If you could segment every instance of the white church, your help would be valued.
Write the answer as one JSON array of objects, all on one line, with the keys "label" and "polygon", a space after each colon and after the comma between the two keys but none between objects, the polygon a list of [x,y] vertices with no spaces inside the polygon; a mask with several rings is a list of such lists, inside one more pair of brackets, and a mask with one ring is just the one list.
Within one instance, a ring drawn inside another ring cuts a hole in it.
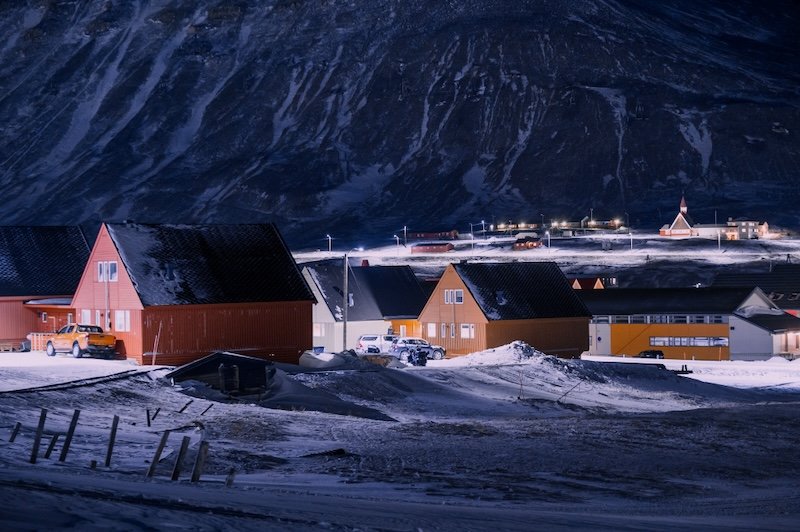
[{"label": "white church", "polygon": [[729,218],[725,224],[695,224],[688,214],[688,208],[684,197],[682,197],[678,214],[671,224],[665,224],[659,231],[660,236],[679,238],[686,238],[695,237],[712,239],[741,240],[763,238],[769,234],[769,228],[768,223],[744,219],[737,219]]}]

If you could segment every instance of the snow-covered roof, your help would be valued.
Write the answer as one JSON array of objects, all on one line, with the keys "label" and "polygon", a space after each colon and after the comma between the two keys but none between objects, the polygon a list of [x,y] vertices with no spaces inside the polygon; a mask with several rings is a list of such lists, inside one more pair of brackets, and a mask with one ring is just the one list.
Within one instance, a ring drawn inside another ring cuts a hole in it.
[{"label": "snow-covered roof", "polygon": [[272,224],[200,225],[154,225],[130,224],[106,224],[109,234],[144,306],[292,301],[315,300],[276,227]]},{"label": "snow-covered roof", "polygon": [[454,269],[465,284],[488,320],[512,320],[542,318],[581,317],[588,317],[590,314],[557,265],[553,262],[506,262],[502,263],[463,263],[453,264]]},{"label": "snow-covered roof", "polygon": [[784,309],[800,309],[800,264],[777,264],[771,272],[749,273],[727,273],[717,274],[711,286],[729,286],[760,287],[776,305]]},{"label": "snow-covered roof", "polygon": [[73,295],[82,276],[90,251],[86,239],[78,226],[0,226],[0,296],[40,296]]}]

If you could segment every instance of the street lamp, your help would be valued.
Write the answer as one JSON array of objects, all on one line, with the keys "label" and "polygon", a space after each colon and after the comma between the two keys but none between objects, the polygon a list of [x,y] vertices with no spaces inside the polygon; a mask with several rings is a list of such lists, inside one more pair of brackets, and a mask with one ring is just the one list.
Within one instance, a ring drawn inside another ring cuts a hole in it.
[{"label": "street lamp", "polygon": [[404,237],[403,238],[404,242],[404,246],[407,245],[407,226],[404,225],[403,230]]},{"label": "street lamp", "polygon": [[632,232],[629,232],[630,242],[630,249],[633,250],[633,239]]},{"label": "street lamp", "polygon": [[549,248],[551,247],[550,232],[551,231],[545,231],[545,234],[547,238],[547,247]]},{"label": "street lamp", "polygon": [[399,240],[399,236],[395,234],[395,235],[392,236],[395,238],[396,242],[397,255],[399,256],[400,252]]},{"label": "street lamp", "polygon": [[326,237],[328,241],[328,252],[331,252],[332,250],[332,237],[328,234],[326,234]]},{"label": "street lamp", "polygon": [[483,235],[485,240],[486,238],[485,221],[483,220],[481,222]]}]

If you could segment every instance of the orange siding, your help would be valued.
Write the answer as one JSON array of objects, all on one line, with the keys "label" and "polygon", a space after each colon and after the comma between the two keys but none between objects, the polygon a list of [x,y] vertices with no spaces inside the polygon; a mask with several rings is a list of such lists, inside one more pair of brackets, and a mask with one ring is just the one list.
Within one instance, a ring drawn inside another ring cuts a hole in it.
[{"label": "orange siding", "polygon": [[229,351],[284,362],[297,363],[302,352],[312,347],[312,301],[297,302],[149,307],[142,312],[142,344],[135,346],[127,345],[127,356],[143,364],[150,364],[157,334],[161,324],[161,334],[158,341],[156,364],[177,365],[191,361],[216,351]]},{"label": "orange siding", "polygon": [[37,316],[35,312],[23,306],[24,299],[3,298],[0,302],[0,340],[5,340],[17,342],[25,338],[28,333],[36,330],[37,324]]},{"label": "orange siding", "polygon": [[[456,272],[452,265],[448,265],[446,269],[420,315],[419,319],[422,336],[431,343],[441,345],[447,350],[448,355],[465,354],[486,349],[485,325],[487,321],[481,310],[470,294],[468,289]],[[459,289],[464,291],[464,304],[445,304],[444,290]],[[461,324],[467,324],[474,325],[474,338],[461,338]],[[429,323],[436,324],[436,336],[428,334]],[[442,324],[444,324],[444,338],[442,334]]]},{"label": "orange siding", "polygon": [[654,336],[675,337],[720,337],[729,338],[728,324],[612,324],[610,328],[611,336],[611,354],[623,354],[634,355],[644,350],[655,349],[662,350],[666,358],[708,360],[728,360],[730,356],[729,347],[661,346],[650,346],[650,337]]},{"label": "orange siding", "polygon": [[545,318],[526,320],[491,321],[487,326],[487,348],[501,346],[516,340],[524,341],[536,349],[545,353],[567,358],[577,357],[589,348],[588,330],[589,318],[579,318]]},{"label": "orange siding", "polygon": [[[142,310],[143,307],[104,224],[101,228],[76,292],[72,304],[76,311],[76,320],[80,322],[81,310],[86,309],[91,310],[91,323],[95,322],[96,311],[100,311],[103,317],[107,307],[110,311],[110,317],[112,321],[111,332],[114,332],[113,322],[115,309],[128,310]],[[98,282],[97,265],[99,261],[117,261],[118,281],[114,282]]]},{"label": "orange siding", "polygon": [[391,326],[394,333],[400,335],[401,333],[401,326],[405,326],[406,330],[405,335],[407,336],[422,337],[422,329],[421,324],[418,320],[412,319],[406,319],[404,320],[391,320]]}]

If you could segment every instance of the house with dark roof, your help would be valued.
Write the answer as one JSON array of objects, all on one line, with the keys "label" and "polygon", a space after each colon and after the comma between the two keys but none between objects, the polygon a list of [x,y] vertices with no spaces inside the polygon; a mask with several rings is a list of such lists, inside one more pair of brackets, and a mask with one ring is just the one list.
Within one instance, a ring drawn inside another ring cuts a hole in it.
[{"label": "house with dark roof", "polygon": [[781,309],[796,316],[800,316],[800,264],[784,263],[771,266],[769,272],[743,273],[719,273],[711,284],[716,287],[723,286],[758,287]]},{"label": "house with dark roof", "polygon": [[[363,334],[382,334],[391,333],[400,335],[419,336],[420,328],[417,318],[426,301],[425,292],[409,266],[347,266],[347,298],[344,297],[345,271],[343,259],[331,259],[302,264],[303,274],[318,302],[313,309],[313,345],[322,347],[327,351],[335,352],[355,348],[359,337]],[[348,304],[345,317],[344,304]],[[347,337],[345,342],[345,328]]]},{"label": "house with dark roof", "polygon": [[216,351],[229,351],[277,361],[296,363],[304,350],[311,348],[311,316],[314,297],[276,227],[271,224],[214,225],[152,225],[127,223],[102,225],[74,297],[73,304],[82,322],[97,324],[118,337],[118,352],[142,364],[181,365]]},{"label": "house with dark roof", "polygon": [[516,340],[524,341],[543,352],[563,357],[577,357],[588,348],[588,326],[590,314],[557,265],[551,262],[474,263],[463,262],[448,265],[420,315],[423,337],[446,348],[449,356],[474,352],[504,345]]},{"label": "house with dark roof", "polygon": [[89,247],[81,229],[76,226],[2,226],[0,230],[0,347],[4,349],[16,349],[29,333],[54,331],[73,319],[73,312],[70,304],[89,255]]},{"label": "house with dark roof", "polygon": [[782,311],[759,288],[745,287],[709,287],[705,288],[674,288],[591,290],[577,292],[592,314],[589,334],[591,338],[589,352],[594,355],[635,355],[642,351],[653,349],[662,350],[667,358],[687,360],[761,360],[778,355],[794,358],[800,354],[800,319]]}]

